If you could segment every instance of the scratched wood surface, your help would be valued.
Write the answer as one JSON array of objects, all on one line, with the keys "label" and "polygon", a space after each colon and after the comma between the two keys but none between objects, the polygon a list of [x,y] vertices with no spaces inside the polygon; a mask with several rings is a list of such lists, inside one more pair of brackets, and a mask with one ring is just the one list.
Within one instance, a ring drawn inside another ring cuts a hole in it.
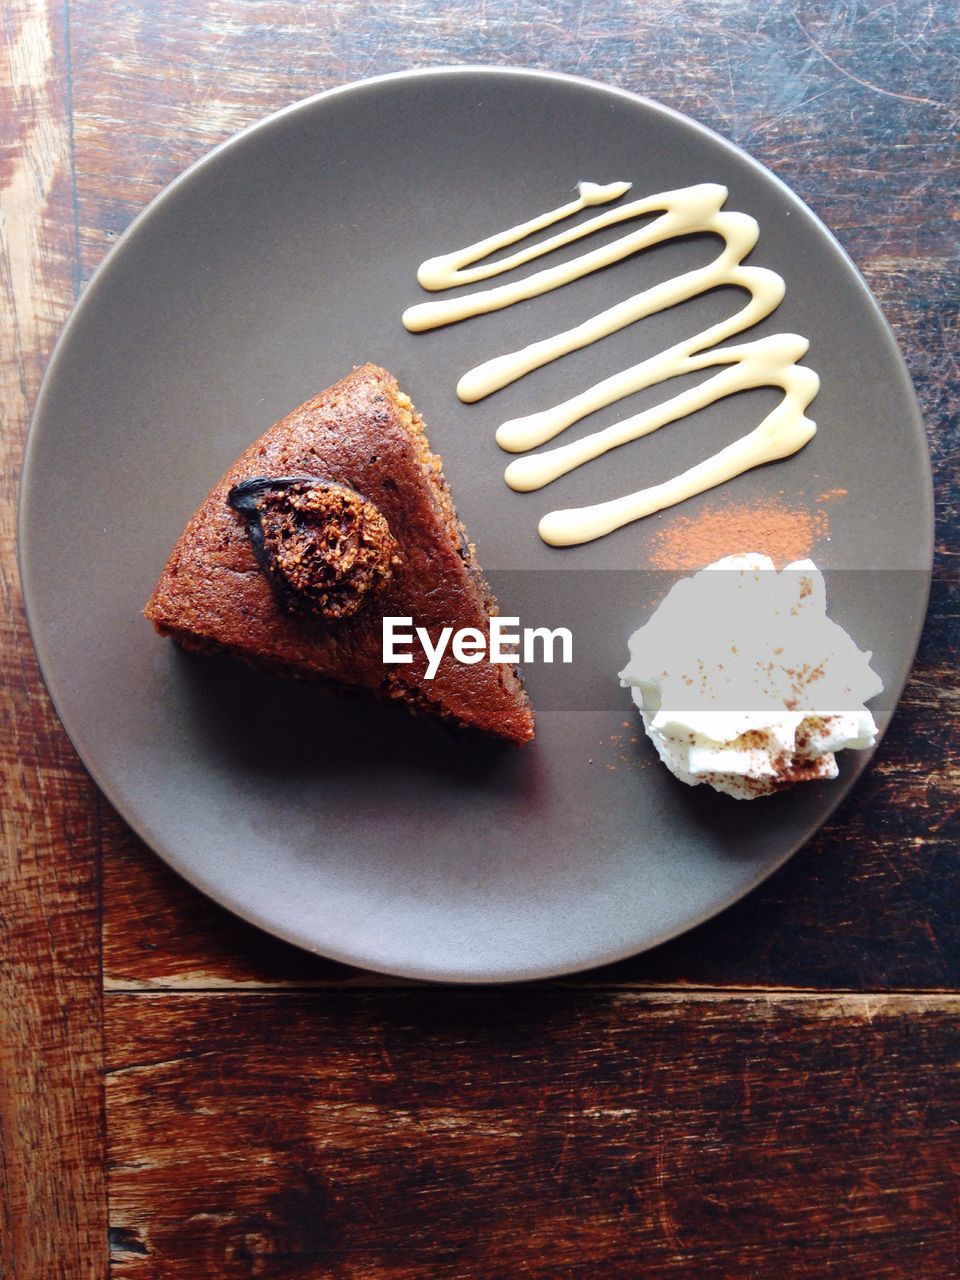
[{"label": "scratched wood surface", "polygon": [[47,353],[77,294],[78,262],[74,217],[66,36],[61,7],[16,0],[0,9],[0,340],[0,913],[0,1278],[101,1275],[106,1214],[103,1164],[98,829],[99,803],[93,786],[66,739],[42,690],[22,612],[16,569],[16,492],[26,421]]},{"label": "scratched wood surface", "polygon": [[[0,856],[0,1277],[277,1277],[750,1276],[949,1277],[960,1275],[956,1082],[960,895],[956,855],[958,809],[956,351],[958,29],[953,7],[924,0],[782,4],[761,0],[492,0],[470,7],[448,0],[296,5],[287,0],[8,1],[0,10],[0,584],[2,831]],[[869,773],[820,836],[758,892],[723,916],[656,952],[571,981],[496,993],[432,991],[378,979],[300,954],[236,921],[182,884],[136,841],[87,780],[42,693],[21,613],[15,562],[14,500],[25,426],[46,355],[77,292],[131,218],[191,160],[262,114],[326,86],[401,67],[468,61],[540,66],[575,72],[645,93],[696,117],[748,149],[802,195],[846,246],[880,300],[905,352],[928,423],[939,501],[938,567],[928,628],[902,705]]]},{"label": "scratched wood surface", "polygon": [[943,1276],[956,1245],[955,1189],[945,1171],[954,1164],[959,998],[946,996],[920,1010],[899,997],[671,998],[555,990],[529,995],[508,991],[464,994],[444,991],[336,993],[321,1001],[303,993],[118,995],[111,1002],[106,1049],[108,1107],[124,1121],[109,1127],[113,1224],[117,1274],[132,1277],[334,1276],[362,1280],[586,1276],[735,1278],[777,1274],[800,1278]]}]

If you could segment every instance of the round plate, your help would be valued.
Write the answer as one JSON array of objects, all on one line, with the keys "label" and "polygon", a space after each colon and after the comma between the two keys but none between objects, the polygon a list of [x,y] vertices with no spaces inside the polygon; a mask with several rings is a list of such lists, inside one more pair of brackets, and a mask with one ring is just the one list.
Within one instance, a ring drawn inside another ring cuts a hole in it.
[{"label": "round plate", "polygon": [[[550,549],[535,534],[542,511],[616,495],[681,470],[753,426],[774,393],[749,392],[610,455],[538,494],[510,493],[493,433],[499,421],[558,400],[730,310],[722,293],[664,314],[538,372],[477,406],[456,401],[456,377],[481,359],[552,331],[716,251],[696,238],[658,249],[541,299],[436,332],[413,336],[400,325],[401,310],[423,296],[414,279],[419,261],[565,202],[578,180],[633,180],[635,195],[711,180],[730,187],[728,206],[757,216],[762,232],[752,259],[783,274],[788,296],[762,330],[803,332],[823,384],[813,410],[821,430],[800,455],[735,480],[722,493],[748,504],[778,493],[795,506],[842,487],[818,560],[830,574],[831,613],[868,649],[887,688],[874,710],[885,725],[911,665],[925,608],[932,522],[929,463],[914,395],[893,338],[858,274],[823,226],[778,180],[733,146],[676,113],[623,92],[557,74],[459,67],[389,76],[329,92],[284,110],[228,141],[182,175],[135,222],[88,285],[47,370],[29,441],[21,501],[22,570],[32,632],[55,707],[84,761],[117,810],[177,871],[220,903],[275,934],[324,955],[396,975],[462,981],[512,980],[576,971],[642,950],[703,920],[757,885],[821,824],[865,765],[866,753],[845,753],[840,779],[747,804],[675,783],[639,741],[628,695],[616,685],[628,638],[664,585],[646,578],[651,539],[676,510],[580,548]],[[236,455],[278,417],[367,359],[391,369],[423,413],[459,508],[506,611],[538,626],[548,605],[558,622],[589,600],[596,635],[561,675],[534,666],[527,675],[539,716],[537,741],[525,750],[454,735],[389,706],[369,706],[259,674],[227,660],[189,657],[155,634],[140,613],[181,526]]]}]

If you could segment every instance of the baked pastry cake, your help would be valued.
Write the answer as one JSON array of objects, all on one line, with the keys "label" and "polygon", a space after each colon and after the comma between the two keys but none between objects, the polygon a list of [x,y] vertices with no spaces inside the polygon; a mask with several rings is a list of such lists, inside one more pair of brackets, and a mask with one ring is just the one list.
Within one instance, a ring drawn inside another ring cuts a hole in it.
[{"label": "baked pastry cake", "polygon": [[411,646],[411,664],[383,664],[383,617],[409,617],[435,639],[442,627],[489,629],[489,618],[499,610],[455,511],[438,457],[431,452],[421,419],[390,373],[367,363],[275,424],[236,461],[189,521],[173,549],[144,613],[158,630],[192,651],[227,651],[254,664],[315,681],[331,682],[402,701],[411,708],[521,743],[533,738],[533,715],[518,672],[506,664],[483,660],[467,666],[446,650],[433,679],[426,679],[427,659],[418,645]]}]

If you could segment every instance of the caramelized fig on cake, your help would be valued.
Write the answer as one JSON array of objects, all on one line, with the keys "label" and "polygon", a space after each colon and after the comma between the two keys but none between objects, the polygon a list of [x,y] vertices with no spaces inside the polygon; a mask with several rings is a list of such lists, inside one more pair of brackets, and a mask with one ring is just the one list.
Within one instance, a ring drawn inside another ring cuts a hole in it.
[{"label": "caramelized fig on cake", "polygon": [[349,486],[306,476],[289,477],[255,477],[235,485],[227,495],[227,504],[246,518],[251,547],[262,570],[268,575],[280,605],[291,611],[304,610],[328,619],[352,616],[389,580],[400,561],[396,542],[381,511]]}]

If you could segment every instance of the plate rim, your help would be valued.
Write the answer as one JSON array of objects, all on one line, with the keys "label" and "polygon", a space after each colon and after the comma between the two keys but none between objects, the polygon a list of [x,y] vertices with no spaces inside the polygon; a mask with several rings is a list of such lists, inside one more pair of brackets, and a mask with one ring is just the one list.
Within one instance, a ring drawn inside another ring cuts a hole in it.
[{"label": "plate rim", "polygon": [[[24,612],[41,679],[61,725],[81,763],[103,795],[139,839],[175,873],[223,909],[269,935],[306,952],[375,975],[446,985],[479,986],[535,982],[583,973],[639,955],[694,930],[743,899],[783,867],[829,821],[869,767],[897,711],[925,629],[934,564],[935,516],[932,463],[923,415],[906,360],[888,320],[853,259],[819,215],[775,173],[746,150],[693,117],[645,95],[588,77],[550,69],[494,64],[452,63],[429,67],[411,67],[331,86],[263,115],[203,153],[182,170],[137,213],[82,286],[52,348],[39,386],[24,442],[17,503],[17,562]],[[43,430],[44,408],[72,334],[81,323],[94,292],[122,258],[128,243],[175,193],[232,148],[241,146],[246,138],[328,100],[399,81],[478,76],[492,78],[541,79],[617,97],[632,105],[676,121],[743,161],[773,183],[790,202],[799,203],[844,260],[863,300],[872,311],[911,404],[914,427],[926,450],[923,493],[923,551],[925,588],[907,653],[909,657],[889,719],[873,748],[859,754],[852,765],[852,777],[821,811],[812,826],[750,880],[678,926],[669,926],[640,945],[619,946],[588,962],[571,965],[533,965],[511,972],[471,970],[452,974],[414,965],[387,968],[339,949],[316,944],[224,896],[141,820],[128,812],[120,789],[104,779],[81,748],[82,728],[67,723],[38,628],[33,603],[35,589],[27,550],[31,484],[37,441]]]}]

